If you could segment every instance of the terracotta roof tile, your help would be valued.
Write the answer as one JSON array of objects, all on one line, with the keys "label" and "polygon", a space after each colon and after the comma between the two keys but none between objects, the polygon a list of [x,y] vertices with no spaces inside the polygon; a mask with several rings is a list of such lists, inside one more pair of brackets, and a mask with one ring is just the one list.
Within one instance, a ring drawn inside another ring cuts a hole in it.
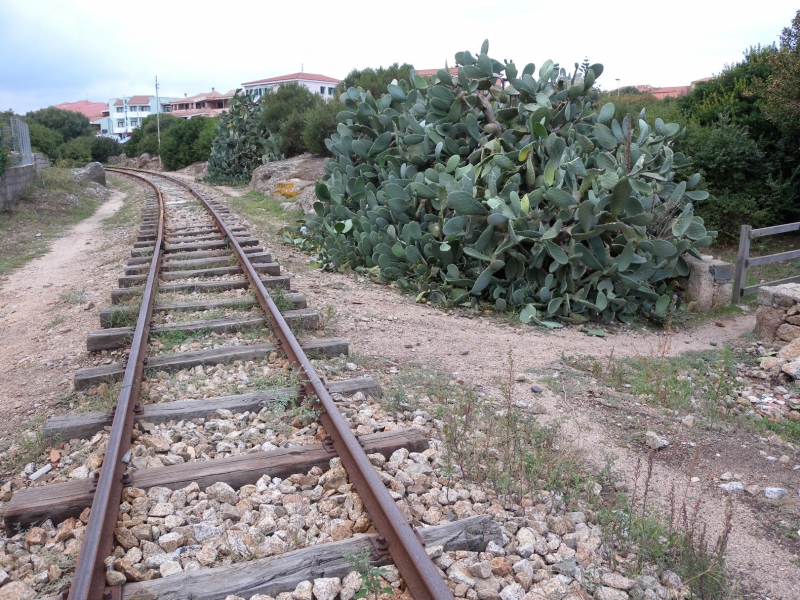
[{"label": "terracotta roof tile", "polygon": [[299,72],[281,76],[247,82],[246,82],[241,85],[251,85],[265,83],[277,83],[301,80],[313,81],[329,83],[339,83],[341,80],[323,75],[303,72]]},{"label": "terracotta roof tile", "polygon": [[100,118],[103,112],[108,110],[108,106],[106,103],[98,102],[93,102],[86,100],[82,100],[82,101],[62,103],[54,106],[57,108],[82,114],[88,117],[91,121]]}]

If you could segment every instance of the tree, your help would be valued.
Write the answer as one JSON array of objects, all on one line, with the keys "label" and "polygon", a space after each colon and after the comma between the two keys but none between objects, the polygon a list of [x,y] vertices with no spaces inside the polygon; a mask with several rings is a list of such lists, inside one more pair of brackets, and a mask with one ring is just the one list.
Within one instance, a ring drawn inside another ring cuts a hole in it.
[{"label": "tree", "polygon": [[387,93],[387,86],[394,80],[409,80],[411,71],[414,67],[406,62],[402,65],[395,63],[386,68],[380,67],[378,69],[366,68],[362,70],[354,69],[340,83],[337,87],[337,91],[341,94],[351,87],[356,88],[360,88],[371,93],[374,98],[379,98],[382,94]]},{"label": "tree", "polygon": [[119,155],[122,149],[120,144],[115,139],[106,137],[95,137],[90,148],[92,159],[98,162],[104,163],[108,161],[109,157]]},{"label": "tree", "polygon": [[335,98],[307,112],[305,116],[305,124],[302,134],[304,143],[307,150],[312,153],[318,155],[330,155],[325,143],[325,140],[335,133],[337,129],[337,124],[336,115],[344,109],[343,105]]},{"label": "tree", "polygon": [[214,120],[204,117],[195,117],[187,120],[181,118],[162,135],[161,157],[165,168],[169,170],[177,170],[195,162],[206,160],[209,152],[204,152],[204,145],[197,142],[208,127],[214,127]]},{"label": "tree", "polygon": [[92,161],[92,145],[95,139],[94,135],[86,135],[73,138],[68,141],[59,148],[59,158],[69,165],[76,166],[83,166]]},{"label": "tree", "polygon": [[58,132],[35,122],[28,123],[32,149],[44,153],[48,158],[53,159],[57,158],[60,146],[64,144],[64,137]]},{"label": "tree", "polygon": [[[125,152],[128,157],[136,157],[146,152],[152,155],[158,155],[159,151],[158,146],[158,133],[157,115],[153,114],[144,119],[139,127],[133,130],[130,137],[125,145]],[[174,125],[183,121],[180,117],[168,114],[160,114],[158,117],[160,120],[160,129],[163,141],[164,134]]]},{"label": "tree", "polygon": [[40,110],[27,113],[25,118],[28,123],[37,123],[57,132],[63,137],[64,141],[69,141],[80,136],[93,134],[89,119],[84,115],[80,113],[59,109],[55,107],[50,107]]},{"label": "tree", "polygon": [[262,125],[270,131],[278,132],[284,123],[293,113],[302,114],[323,102],[322,98],[301,84],[294,82],[281,85],[275,89],[268,89],[260,100]]},{"label": "tree", "polygon": [[767,58],[772,71],[767,80],[765,93],[766,97],[763,108],[764,115],[774,124],[782,128],[797,129],[800,125],[800,43],[800,10],[793,19],[791,26],[783,29],[780,39],[780,48]]}]

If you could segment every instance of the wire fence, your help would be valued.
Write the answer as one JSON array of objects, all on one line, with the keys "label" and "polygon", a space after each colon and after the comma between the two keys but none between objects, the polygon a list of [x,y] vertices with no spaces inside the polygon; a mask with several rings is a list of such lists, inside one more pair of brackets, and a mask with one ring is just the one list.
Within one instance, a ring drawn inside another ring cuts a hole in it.
[{"label": "wire fence", "polygon": [[16,117],[11,117],[6,121],[0,122],[0,146],[1,150],[9,155],[10,163],[8,166],[19,166],[33,164],[34,158],[31,147],[29,129],[27,123]]}]

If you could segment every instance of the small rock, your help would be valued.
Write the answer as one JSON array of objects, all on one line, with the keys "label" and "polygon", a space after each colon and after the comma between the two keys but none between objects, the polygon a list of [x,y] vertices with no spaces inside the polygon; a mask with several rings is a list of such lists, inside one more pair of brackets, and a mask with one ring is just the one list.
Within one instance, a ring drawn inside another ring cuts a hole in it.
[{"label": "small rock", "polygon": [[744,487],[743,484],[737,481],[733,481],[735,482],[731,482],[719,485],[720,488],[729,493],[740,493],[744,491]]},{"label": "small rock", "polygon": [[645,437],[646,445],[653,450],[659,450],[668,446],[669,442],[665,439],[658,436],[655,432],[651,431],[646,431]]},{"label": "small rock", "polygon": [[695,417],[691,415],[687,415],[682,419],[681,423],[687,427],[693,427],[695,423]]},{"label": "small rock", "polygon": [[347,362],[349,363],[346,363],[346,369],[350,371],[356,371],[358,368],[356,364],[351,362]]},{"label": "small rock", "polygon": [[223,482],[217,482],[205,489],[206,494],[212,499],[221,503],[226,502],[232,505],[236,505],[238,501],[235,490],[227,484]]},{"label": "small rock", "polygon": [[176,561],[166,561],[160,565],[159,570],[162,577],[166,577],[170,575],[183,572],[183,570],[180,563]]},{"label": "small rock", "polygon": [[105,574],[107,586],[115,586],[124,584],[126,582],[126,578],[124,574],[118,571],[114,570],[107,570]]},{"label": "small rock", "polygon": [[629,597],[627,592],[610,587],[600,586],[595,592],[595,596],[596,600],[628,600]]},{"label": "small rock", "polygon": [[783,497],[788,493],[786,489],[780,488],[776,488],[768,487],[764,489],[764,494],[767,499],[778,500]]},{"label": "small rock", "polygon": [[462,349],[460,352],[461,355],[467,355],[469,354],[469,350],[467,349]]},{"label": "small rock", "polygon": [[316,600],[333,600],[342,590],[341,580],[338,578],[320,578],[314,580],[312,591],[313,595]]},{"label": "small rock", "polygon": [[20,581],[14,581],[0,588],[0,600],[28,600],[34,598],[37,594],[31,587]]},{"label": "small rock", "polygon": [[532,385],[531,387],[531,391],[535,393],[542,393],[543,389],[538,385]]},{"label": "small rock", "polygon": [[298,583],[295,589],[292,593],[292,598],[295,600],[312,600],[312,594],[313,586],[310,581],[305,581]]},{"label": "small rock", "polygon": [[626,577],[618,573],[604,573],[601,578],[603,585],[620,590],[630,590],[633,586],[634,582]]}]

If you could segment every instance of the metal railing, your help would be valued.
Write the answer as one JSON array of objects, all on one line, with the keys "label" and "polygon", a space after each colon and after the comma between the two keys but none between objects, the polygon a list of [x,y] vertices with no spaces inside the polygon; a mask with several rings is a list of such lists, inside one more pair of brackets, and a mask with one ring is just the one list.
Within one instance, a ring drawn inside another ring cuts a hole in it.
[{"label": "metal railing", "polygon": [[755,292],[761,287],[796,282],[800,282],[800,276],[795,276],[778,280],[760,283],[749,286],[744,286],[748,267],[773,263],[800,258],[800,250],[793,250],[785,252],[752,258],[749,255],[751,240],[761,237],[796,231],[800,231],[800,222],[786,224],[758,229],[754,229],[749,225],[741,225],[740,239],[733,285],[733,291],[732,304],[740,304],[744,296]]},{"label": "metal railing", "polygon": [[11,117],[6,121],[0,122],[0,147],[5,151],[10,153],[11,162],[10,166],[19,166],[33,164],[34,160],[31,145],[28,124],[16,117]]}]

